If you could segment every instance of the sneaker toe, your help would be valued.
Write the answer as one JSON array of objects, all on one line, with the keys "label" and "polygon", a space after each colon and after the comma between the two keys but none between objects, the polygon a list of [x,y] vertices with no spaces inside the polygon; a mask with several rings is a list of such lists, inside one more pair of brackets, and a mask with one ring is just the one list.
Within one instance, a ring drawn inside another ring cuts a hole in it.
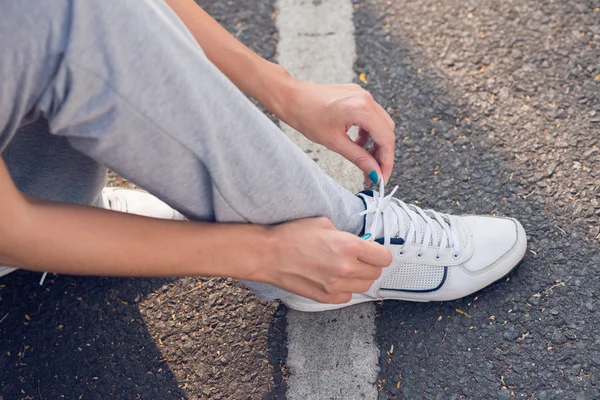
[{"label": "sneaker toe", "polygon": [[468,272],[477,274],[486,272],[496,268],[500,274],[499,279],[517,265],[524,255],[526,248],[526,237],[525,232],[522,226],[517,220],[510,218],[471,216],[466,216],[462,218],[464,223],[470,232],[473,243],[473,255],[463,266]]}]

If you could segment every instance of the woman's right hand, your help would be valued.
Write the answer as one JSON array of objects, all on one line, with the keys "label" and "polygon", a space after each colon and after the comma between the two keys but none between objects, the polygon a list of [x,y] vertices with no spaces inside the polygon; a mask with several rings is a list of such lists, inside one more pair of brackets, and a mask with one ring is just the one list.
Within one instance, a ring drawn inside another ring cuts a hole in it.
[{"label": "woman's right hand", "polygon": [[344,303],[349,301],[354,293],[362,293],[367,291],[375,280],[381,275],[383,268],[391,264],[392,256],[388,249],[378,243],[364,240],[355,235],[337,230],[327,218],[312,218],[288,222],[269,228],[274,258],[269,258],[271,262],[249,279],[269,283],[296,294],[312,299],[321,303]]}]

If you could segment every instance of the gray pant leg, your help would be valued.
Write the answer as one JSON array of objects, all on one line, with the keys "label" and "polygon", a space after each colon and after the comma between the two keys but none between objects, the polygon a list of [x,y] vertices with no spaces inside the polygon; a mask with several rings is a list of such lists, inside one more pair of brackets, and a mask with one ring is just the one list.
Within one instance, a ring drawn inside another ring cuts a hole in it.
[{"label": "gray pant leg", "polygon": [[96,204],[106,183],[106,169],[87,156],[74,149],[64,137],[49,134],[47,120],[41,119],[35,122],[22,127],[17,131],[12,140],[2,154],[10,174],[17,187],[24,193],[33,197],[60,202],[92,205]]},{"label": "gray pant leg", "polygon": [[[191,217],[206,221],[270,224],[307,217],[326,216],[341,230],[357,233],[362,227],[362,219],[358,214],[363,209],[362,202],[321,171],[315,163],[282,134],[280,130],[245,98],[241,92],[207,59],[191,35],[166,4],[159,1],[108,0],[104,1],[68,1],[61,7],[54,6],[46,17],[58,24],[69,18],[63,56],[50,82],[36,82],[36,86],[49,85],[35,106],[48,117],[51,132],[68,138],[74,147],[148,190]],[[285,291],[251,285],[260,296],[273,298],[285,295]],[[26,0],[23,12],[42,0]],[[34,38],[43,42],[45,33],[35,32]]]}]

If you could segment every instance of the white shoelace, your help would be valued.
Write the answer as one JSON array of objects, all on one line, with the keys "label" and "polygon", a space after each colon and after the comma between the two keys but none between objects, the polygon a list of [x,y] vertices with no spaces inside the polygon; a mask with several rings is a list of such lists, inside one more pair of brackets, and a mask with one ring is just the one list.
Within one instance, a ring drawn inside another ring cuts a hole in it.
[{"label": "white shoelace", "polygon": [[[460,241],[457,229],[450,222],[450,215],[439,213],[433,210],[424,210],[416,206],[407,204],[393,197],[398,188],[397,185],[387,197],[384,193],[384,184],[382,178],[378,197],[373,197],[373,202],[359,215],[374,214],[369,230],[364,233],[371,233],[374,240],[379,220],[382,220],[384,244],[389,245],[392,237],[404,238],[405,243],[415,243],[421,245],[416,256],[421,257],[428,246],[433,246],[438,248],[434,258],[439,259],[441,248],[452,248],[452,256],[457,259],[460,253]],[[401,211],[405,212],[409,219],[409,229],[406,233],[405,216]],[[442,229],[441,241],[438,239],[436,224]],[[393,218],[397,220],[398,231],[393,233]],[[419,227],[422,223],[426,224],[425,232]],[[423,236],[419,235],[423,231]]]}]

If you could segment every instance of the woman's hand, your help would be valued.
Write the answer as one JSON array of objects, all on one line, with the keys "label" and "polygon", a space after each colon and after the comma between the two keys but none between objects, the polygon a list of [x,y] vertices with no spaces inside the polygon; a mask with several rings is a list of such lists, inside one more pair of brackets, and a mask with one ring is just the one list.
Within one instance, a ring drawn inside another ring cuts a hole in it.
[{"label": "woman's hand", "polygon": [[270,242],[267,262],[261,263],[259,268],[243,279],[265,282],[322,303],[347,303],[351,298],[353,293],[362,293],[367,291],[375,280],[380,277],[383,267],[387,267],[393,261],[389,249],[377,243],[364,240],[355,235],[337,230],[327,218],[312,218],[289,222],[270,228]]},{"label": "woman's hand", "polygon": [[[314,142],[322,145],[342,155],[362,170],[368,181],[375,183],[382,177],[386,180],[390,177],[393,168],[395,143],[394,122],[385,110],[380,106],[366,90],[355,84],[331,85],[294,81],[289,86],[281,109],[276,113],[278,117]],[[352,126],[359,127],[359,134],[356,140],[351,140],[347,133]],[[370,137],[375,143],[368,152],[364,147]]]},{"label": "woman's hand", "polygon": [[[371,181],[378,181],[382,176],[387,180],[392,172],[395,140],[393,122],[385,110],[373,100],[372,96],[359,86],[354,84],[340,85],[324,85],[298,81],[291,77],[283,67],[264,60],[246,47],[224,29],[192,0],[166,0],[186,25],[208,57],[239,89],[262,104],[281,119],[313,141],[323,145],[347,158],[361,169]],[[360,128],[358,138],[353,142],[346,133],[353,125]],[[364,148],[370,136],[375,144],[368,152]]]}]

